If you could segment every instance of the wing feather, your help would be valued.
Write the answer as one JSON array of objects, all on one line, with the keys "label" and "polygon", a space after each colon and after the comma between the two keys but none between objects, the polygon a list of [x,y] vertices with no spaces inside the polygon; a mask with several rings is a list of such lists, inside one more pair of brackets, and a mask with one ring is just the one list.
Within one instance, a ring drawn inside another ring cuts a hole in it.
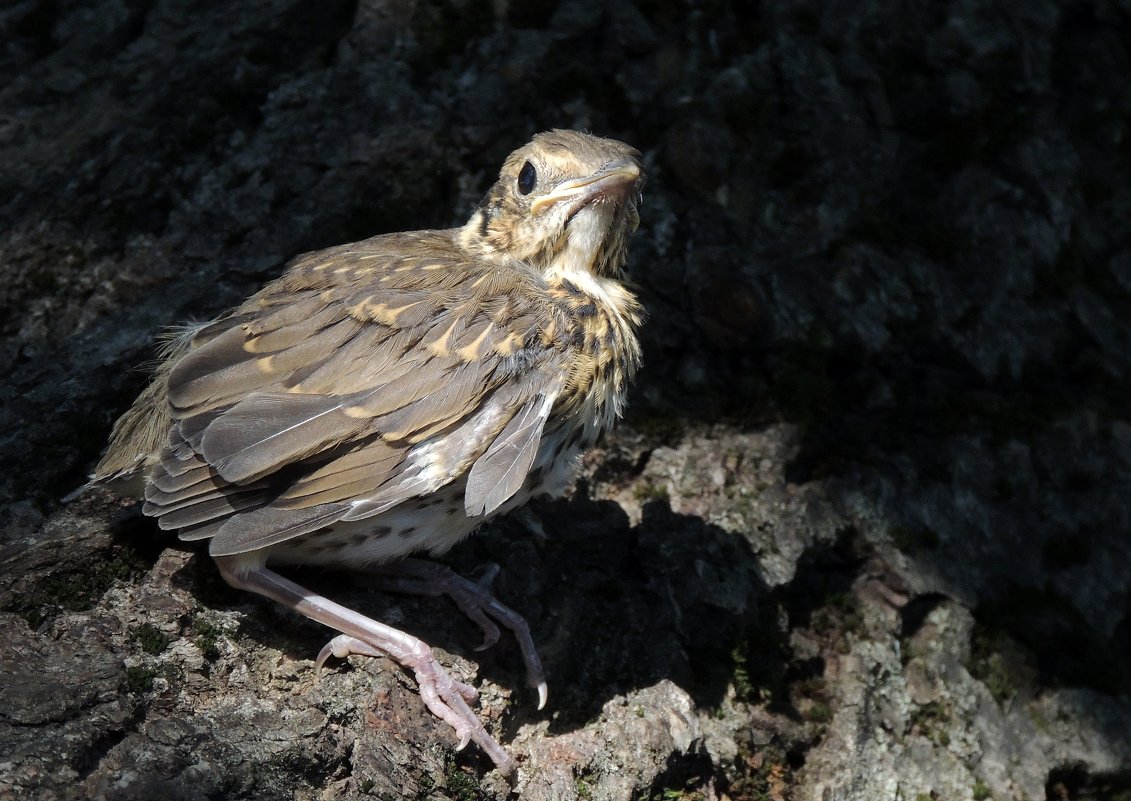
[{"label": "wing feather", "polygon": [[378,428],[388,440],[416,442],[420,440],[422,430],[426,436],[434,432],[434,427],[463,418],[473,412],[479,400],[477,386],[486,379],[483,362],[468,362],[443,374],[442,391],[431,391],[381,416],[376,422]]},{"label": "wing feather", "polygon": [[340,520],[348,507],[347,503],[324,504],[297,510],[266,506],[233,516],[217,529],[212,536],[209,552],[213,557],[234,555],[264,548],[316,531]]},{"label": "wing feather", "polygon": [[210,422],[200,440],[200,453],[230,483],[248,482],[276,471],[280,468],[346,440],[366,427],[368,420],[348,414],[349,399],[317,395],[299,395],[275,392],[257,392],[245,398]]},{"label": "wing feather", "polygon": [[[446,233],[387,236],[299,258],[288,272],[227,317],[202,327],[169,373],[169,396],[174,419],[172,444],[164,450],[147,492],[147,512],[160,516],[162,528],[181,528],[183,539],[212,539],[211,552],[217,556],[248,552],[308,534],[339,521],[366,519],[467,476],[465,504],[469,516],[490,514],[521,488],[538,448],[545,422],[568,373],[568,348],[536,333],[542,324],[555,331],[554,309],[542,294],[541,278],[522,265],[494,266],[467,260]],[[427,256],[404,251],[426,245]]]},{"label": "wing feather", "polygon": [[234,491],[210,493],[179,504],[174,509],[167,509],[147,500],[143,507],[143,512],[148,515],[157,516],[160,528],[167,530],[174,530],[221,518],[230,518],[236,513],[255,507],[261,507],[267,502],[266,494],[262,490],[246,491],[240,489]]},{"label": "wing feather", "polygon": [[391,447],[378,437],[361,447],[319,466],[295,482],[282,493],[277,501],[278,505],[294,508],[363,497],[375,491],[393,472],[405,456],[403,449]]},{"label": "wing feather", "polygon": [[534,459],[545,423],[560,388],[559,386],[531,398],[510,420],[504,429],[472,466],[465,491],[465,508],[469,516],[490,514],[518,491],[524,482]]},{"label": "wing feather", "polygon": [[176,416],[184,418],[205,410],[227,405],[247,393],[277,384],[282,376],[289,375],[326,353],[332,353],[357,332],[358,324],[356,320],[341,320],[325,328],[315,328],[301,323],[300,341],[284,350],[267,353],[247,349],[256,345],[255,341],[242,326],[231,328],[204,346],[189,353],[174,367],[169,380],[169,399]]}]

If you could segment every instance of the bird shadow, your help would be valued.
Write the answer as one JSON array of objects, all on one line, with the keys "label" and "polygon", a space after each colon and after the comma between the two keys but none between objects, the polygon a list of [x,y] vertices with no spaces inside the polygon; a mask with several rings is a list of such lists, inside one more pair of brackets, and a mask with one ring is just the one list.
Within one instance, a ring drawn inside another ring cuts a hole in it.
[{"label": "bird shadow", "polygon": [[[302,584],[364,614],[405,629],[434,646],[477,663],[480,676],[514,692],[502,724],[502,740],[510,740],[521,726],[549,719],[552,735],[573,731],[598,718],[609,700],[667,679],[684,689],[701,709],[719,708],[731,686],[756,687],[772,709],[796,716],[787,694],[788,646],[775,601],[761,575],[750,541],[695,516],[673,513],[666,501],[648,501],[636,526],[616,502],[579,499],[537,503],[536,508],[547,537],[537,536],[515,519],[502,519],[455,548],[442,561],[469,578],[493,563],[501,567],[493,586],[494,596],[526,618],[543,661],[550,690],[547,708],[538,711],[533,690],[526,690],[524,666],[517,644],[506,632],[491,649],[476,651],[482,632],[446,598],[397,595],[380,590],[365,572],[291,568],[281,570]],[[311,658],[326,641],[328,629],[226,585],[202,551],[171,578],[212,607],[233,608],[250,604],[264,607],[264,614],[245,615],[238,633],[299,659]],[[294,618],[294,626],[278,626],[279,613]]]},{"label": "bird shadow", "polygon": [[[747,540],[694,516],[673,513],[664,500],[646,503],[641,522],[633,527],[622,508],[612,501],[574,500],[541,505],[541,518],[549,537],[534,548],[527,534],[507,521],[496,536],[508,556],[518,545],[519,559],[507,558],[504,569],[512,578],[506,592],[517,595],[516,605],[526,609],[545,663],[552,694],[548,709],[551,733],[570,731],[598,718],[604,704],[614,697],[669,679],[688,692],[699,707],[714,708],[721,704],[738,671],[744,669],[746,643],[760,640],[768,642],[767,654],[781,653],[781,634],[758,614],[767,589]],[[545,715],[520,705],[515,708],[508,724],[515,728]],[[495,545],[485,538],[484,549]]]}]

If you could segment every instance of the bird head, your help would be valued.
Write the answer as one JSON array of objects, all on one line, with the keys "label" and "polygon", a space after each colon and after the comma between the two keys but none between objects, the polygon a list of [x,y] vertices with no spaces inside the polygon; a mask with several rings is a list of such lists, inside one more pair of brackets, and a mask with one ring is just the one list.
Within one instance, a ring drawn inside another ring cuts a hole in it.
[{"label": "bird head", "polygon": [[619,275],[627,255],[627,238],[639,225],[638,211],[644,179],[639,152],[623,143],[569,130],[554,130],[536,135],[532,141],[510,154],[501,168],[499,179],[483,199],[462,232],[461,243],[481,256],[523,261],[547,274],[557,271],[585,270],[598,275]]}]

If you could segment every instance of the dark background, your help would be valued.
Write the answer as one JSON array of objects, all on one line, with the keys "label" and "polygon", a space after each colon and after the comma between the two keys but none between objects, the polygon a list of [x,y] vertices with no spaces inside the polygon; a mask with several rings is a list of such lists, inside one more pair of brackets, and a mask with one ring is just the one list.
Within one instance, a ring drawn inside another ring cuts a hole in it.
[{"label": "dark background", "polygon": [[[165,718],[136,670],[156,671],[181,693],[188,667],[162,675],[134,636],[147,618],[131,589],[161,580],[162,541],[146,521],[113,522],[113,502],[87,500],[79,513],[59,503],[94,465],[114,420],[144,385],[154,337],[165,325],[213,316],[247,296],[298,253],[387,231],[461,224],[505,157],[537,130],[570,126],[625,140],[644,152],[649,181],[629,268],[651,317],[644,332],[645,364],[624,429],[595,460],[575,502],[543,510],[552,541],[536,548],[514,524],[456,554],[457,563],[504,562],[512,600],[561,651],[548,664],[564,686],[552,734],[584,730],[615,695],[670,678],[702,708],[719,707],[738,666],[765,687],[718,719],[768,715],[768,744],[734,732],[737,757],[697,747],[662,751],[631,792],[772,793],[768,765],[780,768],[782,797],[813,798],[826,785],[865,799],[881,785],[837,779],[857,772],[906,778],[909,795],[979,782],[998,797],[1124,798],[1131,764],[1131,503],[1131,6],[1126,2],[629,2],[439,2],[34,0],[0,8],[0,448],[4,535],[0,598],[15,636],[85,643],[82,626],[116,613],[120,624],[97,644],[107,656],[102,695],[128,697],[122,715],[91,724],[95,701],[63,715],[0,713],[17,754],[11,788],[113,794],[97,781],[121,743]],[[830,675],[831,640],[807,658],[789,631],[834,619],[833,641],[861,617],[860,637],[906,648],[934,613],[954,607],[970,619],[953,656],[1004,711],[1000,729],[1029,740],[1013,719],[1071,691],[1079,701],[1049,740],[1086,743],[1015,749],[1016,777],[927,730],[981,731],[958,686],[894,714],[898,731],[958,760],[925,779],[838,742],[845,678],[861,664]],[[384,781],[313,761],[245,786],[232,763],[213,757],[215,797],[313,793],[333,782],[362,796]],[[179,550],[192,597],[254,617],[274,614],[212,582],[206,560]],[[554,636],[566,625],[559,607],[605,621],[609,651],[584,659]],[[412,767],[419,792],[457,798],[457,779],[486,769],[471,755],[455,769],[440,756]],[[252,625],[251,642],[302,660],[321,635],[309,629],[290,647]],[[174,641],[201,639],[189,608],[150,622]],[[883,585],[895,622],[869,624],[867,582]],[[181,767],[154,756],[154,787],[192,787]],[[705,560],[732,590],[696,588],[687,571]],[[490,680],[521,687],[508,653],[483,667]],[[27,726],[47,726],[63,744],[40,756]],[[779,489],[811,499],[804,512],[763,491],[766,474]],[[718,465],[728,474],[714,485],[710,467],[664,472],[670,462]],[[504,725],[504,740],[539,717],[526,709]],[[586,763],[591,787],[604,788],[599,760]],[[589,571],[560,577],[549,567],[573,562]],[[653,608],[663,594],[676,598],[670,619]]]}]

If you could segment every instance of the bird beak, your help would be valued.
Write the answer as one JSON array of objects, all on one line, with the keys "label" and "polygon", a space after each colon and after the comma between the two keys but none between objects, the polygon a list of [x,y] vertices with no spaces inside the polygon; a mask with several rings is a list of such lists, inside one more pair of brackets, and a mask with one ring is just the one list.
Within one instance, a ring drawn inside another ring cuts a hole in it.
[{"label": "bird beak", "polygon": [[531,213],[538,214],[546,208],[562,201],[569,201],[571,216],[583,207],[597,200],[607,198],[624,198],[637,183],[641,175],[639,166],[632,159],[624,159],[609,164],[593,175],[565,182],[556,187],[548,194],[535,199],[531,204]]}]

